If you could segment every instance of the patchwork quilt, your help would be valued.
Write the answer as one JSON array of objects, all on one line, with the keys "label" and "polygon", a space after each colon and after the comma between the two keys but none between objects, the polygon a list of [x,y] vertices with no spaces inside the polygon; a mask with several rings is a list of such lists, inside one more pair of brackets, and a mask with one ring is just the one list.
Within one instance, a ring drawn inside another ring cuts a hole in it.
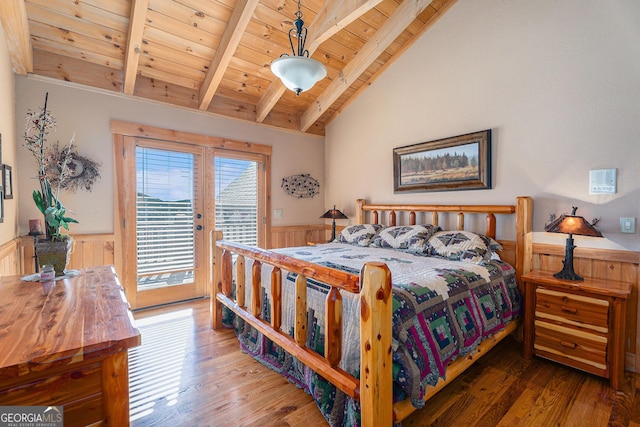
[{"label": "patchwork quilt", "polygon": [[[514,268],[499,260],[488,260],[479,264],[448,260],[442,257],[426,256],[392,249],[365,247],[340,243],[330,243],[315,246],[279,249],[278,252],[297,258],[357,274],[365,263],[373,261],[384,261],[391,271],[393,284],[393,351],[394,400],[402,400],[409,397],[415,407],[423,407],[426,385],[435,385],[440,377],[445,377],[447,364],[454,359],[472,352],[484,337],[491,336],[521,313],[521,298],[516,285]],[[358,426],[360,419],[359,403],[351,399],[230,312],[225,312],[225,325],[235,327],[243,350],[264,364],[280,373],[312,395],[326,419],[333,426]],[[359,297],[343,291],[343,356],[339,367],[359,378]],[[324,348],[324,301],[329,288],[323,284],[308,278],[307,346],[322,355]],[[295,303],[293,291],[296,274],[283,271],[283,308],[282,331],[293,336]],[[272,267],[262,264],[262,318],[270,321],[270,275]],[[246,283],[246,301],[250,301],[251,285]],[[251,272],[247,270],[246,279],[250,280]]]}]

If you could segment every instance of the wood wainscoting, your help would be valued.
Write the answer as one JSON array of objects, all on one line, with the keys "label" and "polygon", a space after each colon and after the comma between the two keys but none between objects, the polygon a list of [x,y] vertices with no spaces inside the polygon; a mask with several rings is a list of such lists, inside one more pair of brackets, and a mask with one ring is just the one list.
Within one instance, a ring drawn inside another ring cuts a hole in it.
[{"label": "wood wainscoting", "polygon": [[24,270],[23,260],[24,259],[22,244],[21,240],[19,239],[14,239],[0,246],[0,277],[5,276],[9,276],[22,274]]},{"label": "wood wainscoting", "polygon": [[326,226],[325,224],[319,224],[315,225],[283,226],[271,226],[271,249],[287,247],[304,246],[308,244],[308,242],[327,242],[329,237],[327,231],[328,229],[330,234],[330,226]]},{"label": "wood wainscoting", "polygon": [[[120,273],[120,266],[116,258],[115,243],[115,234],[78,234],[73,236],[74,242],[69,263],[68,268],[73,269],[79,269],[90,268],[105,265],[115,265],[117,273]],[[23,269],[21,273],[13,273],[16,274],[31,274],[35,273],[34,251],[33,238],[30,236],[24,236],[16,239],[22,248],[23,256]]]},{"label": "wood wainscoting", "polygon": [[[628,303],[626,327],[627,331],[625,368],[636,372],[640,371],[640,306],[638,299],[640,284],[639,266],[640,262],[640,252],[577,247],[574,254],[576,272],[587,277],[624,281],[632,284],[632,292]],[[121,271],[120,254],[115,245],[115,236],[111,234],[74,235],[76,242],[71,257],[70,268],[77,269],[93,267],[108,264],[114,264],[117,272]],[[15,239],[0,246],[0,275],[32,274],[35,269],[33,258],[33,240],[29,235]],[[304,246],[309,242],[318,242],[327,241],[331,225],[315,224],[314,225],[280,226],[271,226],[271,248],[297,246]],[[533,251],[532,268],[552,272],[561,271],[565,246],[533,243]],[[514,242],[501,241],[504,248],[501,256],[505,261],[513,263],[515,259]],[[343,228],[338,226],[337,232]]]}]

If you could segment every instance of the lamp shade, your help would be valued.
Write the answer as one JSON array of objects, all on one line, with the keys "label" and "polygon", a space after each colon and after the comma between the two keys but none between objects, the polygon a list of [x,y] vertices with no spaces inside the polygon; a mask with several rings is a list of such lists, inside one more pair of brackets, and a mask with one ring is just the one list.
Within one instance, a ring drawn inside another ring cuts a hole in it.
[{"label": "lamp shade", "polygon": [[552,222],[545,227],[545,231],[549,232],[569,234],[589,236],[598,237],[602,237],[601,232],[597,230],[594,226],[587,222],[583,217],[575,215],[577,208],[574,208],[571,215],[567,214],[563,214],[557,219]]},{"label": "lamp shade", "polygon": [[324,78],[327,73],[326,69],[322,63],[310,58],[302,56],[283,56],[273,61],[271,65],[271,70],[283,83],[288,88],[298,94],[311,88],[318,81]]},{"label": "lamp shade", "polygon": [[348,217],[339,210],[335,209],[335,204],[333,208],[325,212],[320,218],[339,219],[348,219]]}]

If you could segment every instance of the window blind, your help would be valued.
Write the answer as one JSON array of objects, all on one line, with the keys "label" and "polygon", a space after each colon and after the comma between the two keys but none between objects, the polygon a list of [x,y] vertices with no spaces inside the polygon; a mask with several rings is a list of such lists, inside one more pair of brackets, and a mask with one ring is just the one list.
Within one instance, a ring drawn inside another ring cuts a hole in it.
[{"label": "window blind", "polygon": [[258,214],[257,162],[230,158],[216,157],[214,166],[215,174],[215,184],[216,228],[222,230],[224,239],[248,245],[254,246],[258,245],[258,230],[257,226]]},{"label": "window blind", "polygon": [[197,177],[194,168],[194,155],[189,153],[175,152],[144,147],[136,147],[136,181],[137,257],[139,286],[144,276],[160,275],[164,274],[164,280],[159,276],[154,279],[146,277],[143,282],[149,286],[168,285],[167,278],[183,276],[174,273],[192,271],[195,267],[194,232],[194,181]]}]

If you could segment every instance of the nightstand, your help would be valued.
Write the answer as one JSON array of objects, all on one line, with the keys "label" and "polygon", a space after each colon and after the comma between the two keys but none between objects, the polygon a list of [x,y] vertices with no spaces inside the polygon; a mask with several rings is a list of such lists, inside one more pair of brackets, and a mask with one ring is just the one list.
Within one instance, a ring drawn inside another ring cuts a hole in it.
[{"label": "nightstand", "polygon": [[525,292],[525,304],[523,354],[529,360],[534,355],[552,360],[609,379],[613,388],[617,390],[623,378],[625,352],[624,348],[625,332],[626,303],[631,291],[631,284],[617,281],[587,278],[583,281],[571,281],[554,278],[551,272],[534,271],[522,276]]}]

